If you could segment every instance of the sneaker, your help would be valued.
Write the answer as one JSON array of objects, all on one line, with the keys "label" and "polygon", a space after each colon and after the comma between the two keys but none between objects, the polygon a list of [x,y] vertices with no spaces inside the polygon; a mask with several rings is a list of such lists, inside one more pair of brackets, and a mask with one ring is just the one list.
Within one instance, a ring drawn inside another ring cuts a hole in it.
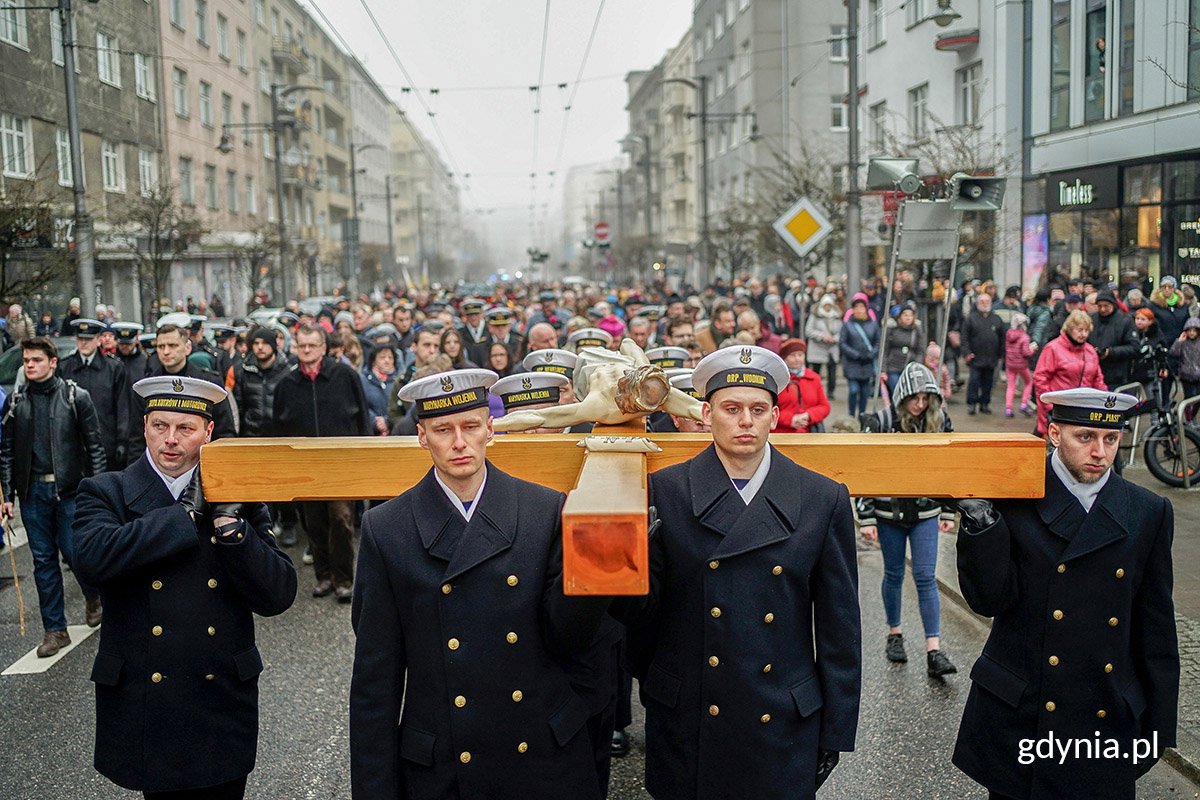
[{"label": "sneaker", "polygon": [[967,414],[970,416],[974,416],[976,413],[976,408],[974,404],[968,404],[967,409]]},{"label": "sneaker", "polygon": [[86,599],[86,613],[85,620],[88,627],[93,628],[97,627],[102,623],[103,611],[100,598],[93,598],[91,599]]},{"label": "sneaker", "polygon": [[38,658],[47,658],[58,654],[62,648],[71,644],[70,636],[66,630],[59,631],[46,631],[42,644],[37,647],[36,654]]},{"label": "sneaker", "polygon": [[979,413],[986,415],[991,415],[992,413],[989,406],[981,405],[979,409]]},{"label": "sneaker", "polygon": [[886,646],[886,656],[888,660],[894,663],[907,663],[908,660],[904,645],[903,634],[888,634]]},{"label": "sneaker", "polygon": [[289,548],[295,546],[298,540],[298,536],[295,527],[283,528],[277,535],[278,542],[282,547]]},{"label": "sneaker", "polygon": [[338,603],[344,604],[348,604],[352,602],[353,594],[353,588],[352,583],[348,585],[340,585],[335,588],[335,595]]},{"label": "sneaker", "polygon": [[611,756],[618,758],[625,756],[629,751],[630,747],[629,740],[625,730],[621,729],[613,732],[611,740]]},{"label": "sneaker", "polygon": [[1012,418],[1014,417],[1014,413],[1012,409],[1008,407],[1005,411],[1005,417],[1008,418]]},{"label": "sneaker", "polygon": [[1031,417],[1033,415],[1033,411],[1031,407],[1027,404],[1023,404],[1020,408],[1021,413],[1027,417]]},{"label": "sneaker", "polygon": [[927,653],[927,672],[930,677],[939,678],[949,674],[954,674],[958,671],[955,665],[939,650],[932,650]]},{"label": "sneaker", "polygon": [[313,555],[309,546],[306,546],[302,557],[302,560],[305,565],[311,565],[314,563],[314,559]]},{"label": "sneaker", "polygon": [[312,596],[315,598],[322,598],[327,596],[334,592],[334,587],[332,581],[328,580],[319,580],[312,591]]}]

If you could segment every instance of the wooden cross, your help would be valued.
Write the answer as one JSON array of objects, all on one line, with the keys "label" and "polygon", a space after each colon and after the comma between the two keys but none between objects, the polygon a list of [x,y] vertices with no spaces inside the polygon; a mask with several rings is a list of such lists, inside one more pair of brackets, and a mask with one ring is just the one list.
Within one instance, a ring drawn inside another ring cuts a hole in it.
[{"label": "wooden cross", "polygon": [[[647,473],[690,459],[712,443],[710,434],[647,434],[640,419],[620,426],[597,426],[592,435],[645,436],[662,448],[654,453],[588,452],[578,444],[585,434],[508,434],[495,436],[487,458],[505,472],[568,493],[563,512],[564,580],[566,594],[632,595],[648,592],[647,517]],[[779,452],[803,466],[846,484],[852,496],[1038,498],[1044,493],[1045,448],[1043,440],[1028,434],[971,433],[925,434],[774,434],[769,439]],[[418,483],[432,463],[415,436],[387,437],[224,439],[203,447],[201,459],[206,498],[211,502],[273,502],[392,498]]]}]

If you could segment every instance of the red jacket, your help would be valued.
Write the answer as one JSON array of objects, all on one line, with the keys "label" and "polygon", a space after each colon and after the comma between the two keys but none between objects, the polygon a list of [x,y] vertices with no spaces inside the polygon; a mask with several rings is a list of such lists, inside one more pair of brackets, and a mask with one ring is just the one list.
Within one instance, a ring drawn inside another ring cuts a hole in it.
[{"label": "red jacket", "polygon": [[779,393],[778,404],[780,412],[777,426],[772,429],[772,433],[809,433],[808,425],[802,428],[793,428],[790,423],[795,415],[807,412],[810,416],[810,425],[823,421],[830,413],[830,406],[824,391],[820,375],[814,371],[806,369],[801,377],[792,376],[788,385]]},{"label": "red jacket", "polygon": [[1048,426],[1048,405],[1040,401],[1040,396],[1046,392],[1079,387],[1086,387],[1107,390],[1100,367],[1098,354],[1090,343],[1077,344],[1064,333],[1047,343],[1039,356],[1033,378],[1034,396],[1038,398],[1037,407],[1038,416],[1037,427],[1038,434],[1045,434]]}]

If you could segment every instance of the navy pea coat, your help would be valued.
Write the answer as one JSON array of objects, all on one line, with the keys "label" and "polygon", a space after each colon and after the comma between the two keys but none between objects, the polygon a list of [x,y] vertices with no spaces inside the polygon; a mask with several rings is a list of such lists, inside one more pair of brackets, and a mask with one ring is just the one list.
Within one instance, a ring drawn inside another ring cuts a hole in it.
[{"label": "navy pea coat", "polygon": [[1045,498],[996,502],[1000,520],[985,532],[959,535],[957,563],[963,596],[978,614],[994,617],[991,634],[971,672],[972,683],[952,761],[965,773],[992,791],[1014,798],[1134,798],[1134,780],[1153,765],[1153,760],[1137,765],[1126,759],[1070,757],[1065,764],[1039,759],[1028,765],[1019,764],[1021,742],[1053,735],[1057,739],[1117,739],[1128,753],[1133,738],[1157,739],[1158,750],[1175,744],[1180,666],[1172,597],[1173,510],[1169,501],[1112,473],[1088,513],[1047,464]]},{"label": "navy pea coat", "polygon": [[651,594],[633,617],[614,602],[614,612],[630,622],[630,661],[646,710],[646,788],[658,800],[813,798],[818,750],[849,751],[854,749],[861,685],[861,643],[855,534],[851,503],[846,487],[801,467],[773,449],[766,479],[748,506],[733,486],[712,445],[692,460],[654,472],[649,479],[650,500],[664,524],[651,543]]},{"label": "navy pea coat", "polygon": [[78,351],[60,360],[56,373],[62,378],[73,380],[90,394],[100,422],[100,431],[109,470],[120,470],[126,465],[126,450],[130,439],[131,411],[130,402],[132,395],[125,367],[117,358],[106,356],[97,351],[86,367]]},{"label": "navy pea coat", "polygon": [[91,677],[96,689],[95,768],[115,783],[132,790],[169,791],[204,788],[241,778],[254,768],[258,732],[258,677],[264,666],[255,644],[253,615],[274,616],[289,608],[296,596],[296,570],[269,533],[271,519],[264,505],[247,506],[244,539],[232,544],[214,542],[209,522],[193,523],[144,455],[123,471],[106,473],[81,482],[75,519],[76,569],[81,579],[99,587],[106,614]]},{"label": "navy pea coat", "polygon": [[510,476],[488,463],[485,487],[469,522],[452,506],[431,470],[415,487],[364,514],[351,618],[357,638],[350,697],[351,793],[359,800],[437,800],[497,798],[594,800],[599,797],[598,778],[585,726],[590,708],[571,686],[563,661],[593,642],[608,603],[606,598],[574,598],[563,595],[561,568],[561,493]]}]

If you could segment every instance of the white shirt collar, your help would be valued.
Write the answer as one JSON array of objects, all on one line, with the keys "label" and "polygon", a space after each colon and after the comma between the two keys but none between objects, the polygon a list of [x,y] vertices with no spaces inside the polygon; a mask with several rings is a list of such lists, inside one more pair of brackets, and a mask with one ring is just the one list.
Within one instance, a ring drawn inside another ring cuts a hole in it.
[{"label": "white shirt collar", "polygon": [[1080,503],[1086,512],[1090,512],[1096,498],[1107,482],[1112,473],[1112,469],[1107,470],[1101,478],[1093,483],[1083,483],[1075,479],[1071,474],[1062,460],[1057,449],[1055,449],[1050,460],[1052,469],[1066,488]]},{"label": "white shirt collar", "polygon": [[152,468],[158,475],[161,478],[174,499],[177,501],[189,483],[196,468],[196,465],[178,477],[172,478],[164,473],[158,466],[148,453],[146,457]]},{"label": "white shirt collar", "polygon": [[436,469],[434,471],[435,479],[447,497],[454,506],[463,516],[466,521],[469,522],[476,508],[486,485],[486,480],[487,474],[485,465],[484,470],[484,477],[475,496],[472,500],[469,509],[447,485],[441,478]]},{"label": "white shirt collar", "polygon": [[765,449],[763,457],[757,469],[745,486],[739,489],[734,485],[746,506],[750,504],[765,481],[770,468],[771,454],[771,447],[768,443]]}]

